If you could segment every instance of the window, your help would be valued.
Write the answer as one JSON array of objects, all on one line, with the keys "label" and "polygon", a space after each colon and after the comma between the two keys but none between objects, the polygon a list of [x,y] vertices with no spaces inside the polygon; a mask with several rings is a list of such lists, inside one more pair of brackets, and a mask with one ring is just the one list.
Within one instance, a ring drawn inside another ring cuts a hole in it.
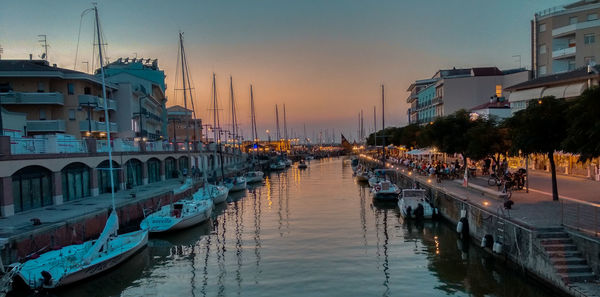
[{"label": "window", "polygon": [[593,14],[588,14],[587,17],[587,21],[591,21],[599,19],[598,18],[598,17],[597,13],[591,13]]},{"label": "window", "polygon": [[547,31],[546,30],[546,24],[540,24],[538,30],[540,33],[543,32]]},{"label": "window", "polygon": [[542,44],[539,48],[539,54],[546,54],[547,49],[545,44]]},{"label": "window", "polygon": [[44,92],[45,88],[44,90],[44,83],[42,82],[38,82],[38,84],[37,88],[38,88],[37,92]]},{"label": "window", "polygon": [[591,34],[585,34],[584,37],[584,44],[591,44],[595,43],[595,34],[593,33],[589,33]]},{"label": "window", "polygon": [[502,85],[496,85],[495,89],[495,93],[497,97],[502,97]]},{"label": "window", "polygon": [[547,70],[546,71],[546,66],[539,66],[538,69],[538,74],[541,75],[545,75]]},{"label": "window", "polygon": [[568,70],[571,71],[575,69],[576,68],[576,64],[575,60],[570,60],[568,63]]},{"label": "window", "polygon": [[39,120],[46,120],[46,110],[44,109],[40,109],[39,114]]},{"label": "window", "polygon": [[87,95],[91,95],[91,88],[89,87],[85,87],[84,90],[84,94]]},{"label": "window", "polygon": [[570,25],[575,24],[578,22],[578,18],[576,17],[570,17],[569,19],[569,23]]},{"label": "window", "polygon": [[70,109],[69,108],[68,113],[69,120],[74,120],[76,119],[75,110],[76,109]]},{"label": "window", "polygon": [[68,91],[68,95],[73,95],[74,93],[74,84],[72,83],[68,83],[67,86]]},{"label": "window", "polygon": [[596,65],[595,61],[595,57],[593,56],[587,56],[589,57],[584,57],[584,61],[585,65],[592,65],[592,66]]}]

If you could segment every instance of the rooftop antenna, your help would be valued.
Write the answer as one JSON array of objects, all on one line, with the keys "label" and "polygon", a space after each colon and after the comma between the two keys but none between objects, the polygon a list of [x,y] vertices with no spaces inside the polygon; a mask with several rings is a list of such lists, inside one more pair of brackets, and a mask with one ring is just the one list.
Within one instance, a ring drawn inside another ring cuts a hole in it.
[{"label": "rooftop antenna", "polygon": [[42,59],[47,61],[48,59],[48,54],[47,56],[49,44],[47,42],[47,36],[46,34],[42,34],[37,36],[42,39],[38,40],[39,43],[40,41],[42,48],[44,48],[44,53],[39,57]]}]

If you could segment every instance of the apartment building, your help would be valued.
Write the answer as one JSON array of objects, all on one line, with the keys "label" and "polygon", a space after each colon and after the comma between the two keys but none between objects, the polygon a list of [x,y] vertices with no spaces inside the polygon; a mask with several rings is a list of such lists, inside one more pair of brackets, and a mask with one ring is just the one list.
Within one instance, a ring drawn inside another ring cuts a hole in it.
[{"label": "apartment building", "polygon": [[179,105],[175,105],[167,108],[168,122],[168,139],[173,142],[180,142],[185,141],[189,137],[189,141],[202,141],[202,130],[203,128],[201,119],[192,119],[192,109],[187,109]]},{"label": "apartment building", "polygon": [[[43,60],[0,60],[0,103],[2,107],[2,119],[4,135],[21,136],[29,136],[53,134],[67,134],[79,139],[85,137],[105,138],[104,107],[101,81],[96,77],[85,73],[57,67]],[[118,126],[113,120],[116,116],[116,101],[114,100],[118,87],[112,84],[107,84],[107,103],[109,115],[111,133],[118,133]]]},{"label": "apartment building", "polygon": [[406,103],[412,104],[408,110],[409,124],[425,124],[433,121],[438,117],[450,114],[461,109],[467,109],[490,102],[490,98],[505,98],[504,87],[517,84],[529,80],[530,72],[524,69],[515,69],[502,71],[495,67],[479,67],[477,68],[451,69],[439,70],[430,78],[415,81],[408,89],[410,93]]},{"label": "apartment building", "polygon": [[535,13],[531,25],[531,51],[532,63],[535,77],[564,72],[571,71],[586,65],[595,65],[600,57],[600,48],[598,44],[600,37],[600,0],[582,0],[567,5],[555,7]]},{"label": "apartment building", "polygon": [[[153,140],[162,139],[167,137],[167,116],[166,105],[167,99],[165,95],[166,89],[165,76],[164,71],[160,70],[158,66],[158,60],[142,59],[119,58],[116,61],[105,66],[105,76],[107,81],[114,84],[123,90],[118,94],[122,95],[118,102],[118,108],[120,117],[117,120],[120,127],[123,127],[118,135],[122,138],[141,138],[149,140]],[[95,75],[99,75],[99,70],[97,70]]]}]

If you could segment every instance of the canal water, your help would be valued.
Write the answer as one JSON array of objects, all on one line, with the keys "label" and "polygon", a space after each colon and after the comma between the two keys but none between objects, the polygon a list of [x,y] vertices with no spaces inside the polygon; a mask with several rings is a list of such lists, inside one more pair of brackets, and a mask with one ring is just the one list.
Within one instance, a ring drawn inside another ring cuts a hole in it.
[{"label": "canal water", "polygon": [[551,296],[550,292],[528,280],[515,270],[508,269],[504,263],[494,259],[474,245],[462,243],[451,226],[445,222],[404,222],[395,207],[374,206],[367,187],[356,183],[350,166],[341,159],[312,160],[307,170],[291,168],[283,172],[269,174],[265,182],[245,192],[230,196],[226,205],[218,206],[211,222],[170,235],[151,238],[146,249],[115,270],[53,294],[59,296],[350,296]]}]

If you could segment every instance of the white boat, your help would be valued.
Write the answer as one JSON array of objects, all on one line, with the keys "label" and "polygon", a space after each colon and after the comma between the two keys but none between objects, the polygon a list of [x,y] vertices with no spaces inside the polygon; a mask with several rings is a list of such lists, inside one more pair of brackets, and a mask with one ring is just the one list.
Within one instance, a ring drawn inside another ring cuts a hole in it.
[{"label": "white boat", "polygon": [[291,167],[291,166],[293,163],[293,161],[287,158],[285,158],[283,162],[286,168],[287,167]]},{"label": "white boat", "polygon": [[377,184],[373,187],[371,191],[373,194],[373,198],[380,201],[397,201],[400,190],[396,185],[389,181],[385,180]]},{"label": "white boat", "polygon": [[242,191],[246,189],[247,187],[247,183],[245,177],[236,177],[232,178],[228,178],[224,181],[226,186],[229,190],[229,192],[233,192]]},{"label": "white boat", "polygon": [[306,169],[308,166],[304,160],[300,160],[302,161],[299,161],[298,166],[297,164],[298,169]]},{"label": "white boat", "polygon": [[405,218],[416,218],[431,219],[433,215],[434,211],[430,204],[427,200],[425,194],[426,191],[423,189],[403,189],[398,203],[401,215]]},{"label": "white boat", "polygon": [[226,201],[229,191],[229,189],[225,186],[221,185],[205,184],[205,186],[201,188],[195,193],[193,195],[193,200],[212,200],[215,205]]},{"label": "white boat", "polygon": [[[115,205],[114,189],[112,149],[108,145],[109,169],[111,188],[112,210],[98,239],[87,241],[81,244],[71,245],[41,254],[37,258],[28,260],[17,267],[16,278],[20,278],[28,286],[32,289],[52,289],[81,281],[103,272],[121,263],[146,246],[148,238],[148,230],[141,230],[118,235],[119,223]],[[102,47],[99,46],[99,61],[102,84],[102,97],[107,99],[103,64]],[[109,120],[107,103],[104,99],[104,118],[106,130],[107,142],[111,143],[111,136]],[[96,20],[96,28],[97,44],[103,44],[100,33],[97,8],[95,7],[84,12],[94,11]]]},{"label": "white boat", "polygon": [[385,181],[385,178],[380,176],[378,176],[372,175],[368,180],[369,185],[370,187],[374,187],[377,184],[383,181]]},{"label": "white boat", "polygon": [[[118,228],[118,220],[114,211],[110,217],[104,230],[99,239],[65,247],[42,254],[38,258],[29,260],[20,266],[17,275],[32,289],[52,289],[74,283],[91,277],[114,267],[127,259],[141,249],[146,246],[148,238],[148,230],[141,230],[120,235],[115,235]],[[112,219],[115,225],[109,225]]]},{"label": "white boat", "polygon": [[264,174],[262,171],[248,171],[245,176],[247,184],[248,183],[262,182]]},{"label": "white boat", "polygon": [[214,201],[206,199],[207,200],[183,200],[164,206],[159,210],[146,217],[140,224],[141,228],[147,230],[151,233],[158,233],[172,231],[187,228],[196,225],[209,219],[211,215]]},{"label": "white boat", "polygon": [[357,181],[362,182],[366,182],[369,180],[370,176],[370,175],[369,171],[363,168],[364,169],[359,169],[356,173]]},{"label": "white boat", "polygon": [[271,163],[269,166],[271,170],[284,170],[286,167],[285,163],[282,161],[276,161],[278,162]]}]

